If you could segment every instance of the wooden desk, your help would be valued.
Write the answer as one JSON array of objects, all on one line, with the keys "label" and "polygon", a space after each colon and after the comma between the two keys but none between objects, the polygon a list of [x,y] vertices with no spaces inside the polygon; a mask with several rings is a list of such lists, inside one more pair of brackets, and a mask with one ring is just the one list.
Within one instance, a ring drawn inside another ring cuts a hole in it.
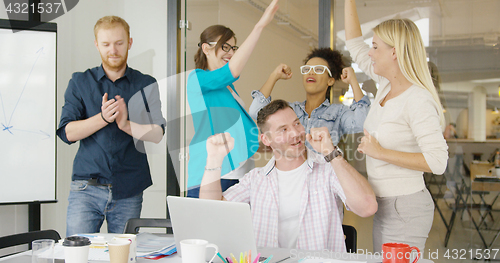
[{"label": "wooden desk", "polygon": [[471,183],[471,190],[474,191],[496,191],[500,192],[500,182],[479,182],[475,181],[475,179],[478,175],[487,176],[492,176],[491,170],[495,169],[493,164],[487,163],[471,163],[470,167]]}]

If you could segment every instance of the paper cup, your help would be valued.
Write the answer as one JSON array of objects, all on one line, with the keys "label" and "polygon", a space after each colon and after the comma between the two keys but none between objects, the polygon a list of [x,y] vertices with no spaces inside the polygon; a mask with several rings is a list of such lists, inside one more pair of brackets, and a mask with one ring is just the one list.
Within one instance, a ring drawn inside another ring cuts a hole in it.
[{"label": "paper cup", "polygon": [[129,257],[130,246],[131,242],[127,239],[115,239],[108,242],[108,247],[110,258],[110,263],[128,263]]},{"label": "paper cup", "polygon": [[113,239],[118,240],[116,239],[121,239],[128,240],[131,242],[130,246],[128,259],[128,263],[136,263],[136,252],[137,248],[136,235],[132,234],[119,234],[121,235],[116,235]]}]

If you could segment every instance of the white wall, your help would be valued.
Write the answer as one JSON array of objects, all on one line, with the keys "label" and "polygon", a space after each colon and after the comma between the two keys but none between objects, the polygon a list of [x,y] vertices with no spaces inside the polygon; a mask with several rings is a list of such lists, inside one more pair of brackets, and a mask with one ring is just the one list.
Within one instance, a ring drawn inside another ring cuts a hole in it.
[{"label": "white wall", "polygon": [[[53,21],[58,24],[58,37],[57,80],[58,90],[57,94],[58,124],[61,110],[64,103],[64,93],[72,73],[101,65],[100,57],[94,45],[93,26],[100,17],[107,15],[116,15],[125,19],[131,27],[131,36],[134,40],[132,48],[129,53],[129,66],[151,75],[160,80],[166,77],[166,60],[167,44],[166,33],[167,1],[161,0],[136,1],[131,0],[88,0],[80,1],[75,8]],[[66,215],[73,160],[78,148],[78,143],[69,146],[57,138],[57,192],[58,204],[42,204],[42,229],[55,229],[64,237],[66,230]],[[161,153],[148,155],[153,178],[153,186],[147,189],[144,194],[142,217],[156,217],[161,218],[166,216],[166,155]],[[28,231],[28,210],[27,205],[12,205],[10,206],[0,206],[0,236]],[[0,7],[0,18],[8,19],[3,3]],[[10,251],[0,251],[0,256]]]}]

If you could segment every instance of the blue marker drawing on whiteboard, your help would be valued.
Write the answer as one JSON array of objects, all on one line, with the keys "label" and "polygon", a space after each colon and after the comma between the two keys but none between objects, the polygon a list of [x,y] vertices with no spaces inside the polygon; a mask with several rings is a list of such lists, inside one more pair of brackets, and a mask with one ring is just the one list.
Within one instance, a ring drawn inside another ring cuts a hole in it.
[{"label": "blue marker drawing on whiteboard", "polygon": [[38,60],[43,53],[44,47],[42,47],[34,54],[38,54],[32,66],[27,78],[25,82],[22,90],[12,112],[8,121],[7,123],[7,117],[2,97],[0,93],[0,102],[2,106],[2,110],[4,114],[4,119],[6,123],[6,124],[2,123],[2,131],[6,131],[13,135],[13,131],[18,131],[38,134],[42,135],[44,138],[42,139],[46,139],[50,138],[50,134],[40,130],[36,131],[35,131],[16,129],[12,128],[14,127],[11,123],[14,115],[16,111],[18,105],[26,89],[28,82],[29,81],[34,68],[37,63]]}]

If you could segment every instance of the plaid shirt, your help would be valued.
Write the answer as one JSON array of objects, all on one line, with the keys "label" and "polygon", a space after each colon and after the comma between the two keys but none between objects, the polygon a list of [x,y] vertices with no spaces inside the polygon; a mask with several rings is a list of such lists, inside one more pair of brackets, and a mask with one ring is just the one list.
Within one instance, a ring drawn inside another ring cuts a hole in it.
[{"label": "plaid shirt", "polygon": [[[341,220],[335,199],[337,195],[345,202],[346,197],[332,166],[317,155],[309,151],[308,153],[306,183],[302,188],[299,219],[299,234],[297,242],[297,249],[312,250],[320,250],[327,249],[333,251],[346,252]],[[253,169],[242,178],[238,183],[222,193],[227,200],[248,203],[251,207],[252,219],[258,247],[279,247],[278,240],[279,202],[277,169],[275,167],[275,158],[273,157],[264,167]]]}]

